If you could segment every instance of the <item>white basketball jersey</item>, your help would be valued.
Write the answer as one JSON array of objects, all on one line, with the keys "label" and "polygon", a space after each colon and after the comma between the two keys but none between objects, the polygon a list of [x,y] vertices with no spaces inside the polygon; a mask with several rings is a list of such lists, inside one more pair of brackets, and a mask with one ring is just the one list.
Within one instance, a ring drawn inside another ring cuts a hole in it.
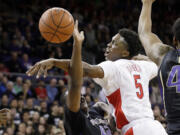
[{"label": "white basketball jersey", "polygon": [[100,79],[96,78],[94,79],[96,83],[97,83],[102,87],[105,94],[109,102],[113,107],[113,110],[116,121],[117,128],[120,129],[125,125],[134,120],[140,119],[143,118],[149,118],[154,119],[149,98],[149,81],[157,75],[158,68],[155,63],[148,61],[146,61],[128,60],[121,59],[114,62],[110,61],[106,61],[99,64],[99,65],[104,71],[104,78]]}]

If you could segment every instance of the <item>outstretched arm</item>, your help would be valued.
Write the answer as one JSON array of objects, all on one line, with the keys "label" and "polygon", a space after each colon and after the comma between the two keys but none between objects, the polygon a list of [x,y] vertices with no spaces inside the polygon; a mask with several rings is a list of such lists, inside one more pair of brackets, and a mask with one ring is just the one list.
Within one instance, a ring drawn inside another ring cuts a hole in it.
[{"label": "outstretched arm", "polygon": [[162,59],[167,52],[171,49],[173,49],[170,46],[163,44],[161,40],[158,37],[158,36],[153,33],[152,32],[152,24],[151,15],[152,5],[155,0],[142,0],[143,5],[142,8],[139,20],[138,33],[141,41],[145,50],[147,55],[159,66],[160,66]]},{"label": "outstretched arm", "polygon": [[[45,78],[47,75],[47,71],[52,68],[55,67],[59,68],[69,73],[70,67],[70,61],[72,60],[68,59],[58,59],[50,58],[50,59],[39,61],[41,62],[38,62],[25,73],[29,76],[35,75],[35,73],[37,78],[38,78],[42,75],[44,75]],[[83,68],[83,76],[86,76],[92,78],[103,78],[104,76],[104,72],[100,66],[95,65],[91,65],[85,62],[82,62]]]},{"label": "outstretched arm", "polygon": [[82,43],[84,39],[84,33],[82,30],[79,34],[78,27],[78,23],[76,20],[76,22],[73,34],[74,40],[74,42],[72,56],[70,64],[70,69],[69,67],[70,75],[70,88],[68,92],[67,99],[67,107],[73,112],[78,112],[80,108],[80,106],[81,90],[83,79],[83,71],[82,66],[81,55]]}]

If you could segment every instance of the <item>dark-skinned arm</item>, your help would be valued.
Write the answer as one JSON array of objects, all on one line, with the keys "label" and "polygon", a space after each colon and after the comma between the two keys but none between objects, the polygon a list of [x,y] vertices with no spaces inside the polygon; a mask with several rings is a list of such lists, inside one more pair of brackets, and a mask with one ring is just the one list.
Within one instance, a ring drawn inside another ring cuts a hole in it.
[{"label": "dark-skinned arm", "polygon": [[68,92],[67,99],[67,107],[68,107],[70,111],[74,112],[78,112],[80,108],[80,106],[81,90],[83,79],[83,71],[82,66],[81,55],[82,43],[84,39],[84,34],[82,30],[79,34],[78,27],[78,23],[76,20],[76,22],[73,34],[74,39],[74,43],[73,47],[72,56],[70,63],[69,69],[70,79],[70,88]]}]

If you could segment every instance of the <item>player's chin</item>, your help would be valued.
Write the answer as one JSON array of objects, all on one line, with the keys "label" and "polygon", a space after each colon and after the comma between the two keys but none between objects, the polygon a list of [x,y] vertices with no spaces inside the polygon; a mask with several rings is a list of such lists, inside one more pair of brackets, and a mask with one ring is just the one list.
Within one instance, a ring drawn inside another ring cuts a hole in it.
[{"label": "player's chin", "polygon": [[105,60],[110,60],[109,55],[110,54],[106,53],[103,55],[105,56]]}]

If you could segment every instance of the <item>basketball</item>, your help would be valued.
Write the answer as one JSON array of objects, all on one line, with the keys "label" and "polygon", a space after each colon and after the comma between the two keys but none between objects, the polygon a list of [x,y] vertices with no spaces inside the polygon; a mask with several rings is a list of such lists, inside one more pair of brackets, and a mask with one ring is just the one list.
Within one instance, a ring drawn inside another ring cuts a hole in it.
[{"label": "basketball", "polygon": [[61,43],[67,41],[72,35],[74,28],[74,20],[72,16],[66,9],[55,7],[56,8],[51,8],[45,11],[42,15],[39,21],[39,29],[41,34],[43,38],[52,43]]}]

